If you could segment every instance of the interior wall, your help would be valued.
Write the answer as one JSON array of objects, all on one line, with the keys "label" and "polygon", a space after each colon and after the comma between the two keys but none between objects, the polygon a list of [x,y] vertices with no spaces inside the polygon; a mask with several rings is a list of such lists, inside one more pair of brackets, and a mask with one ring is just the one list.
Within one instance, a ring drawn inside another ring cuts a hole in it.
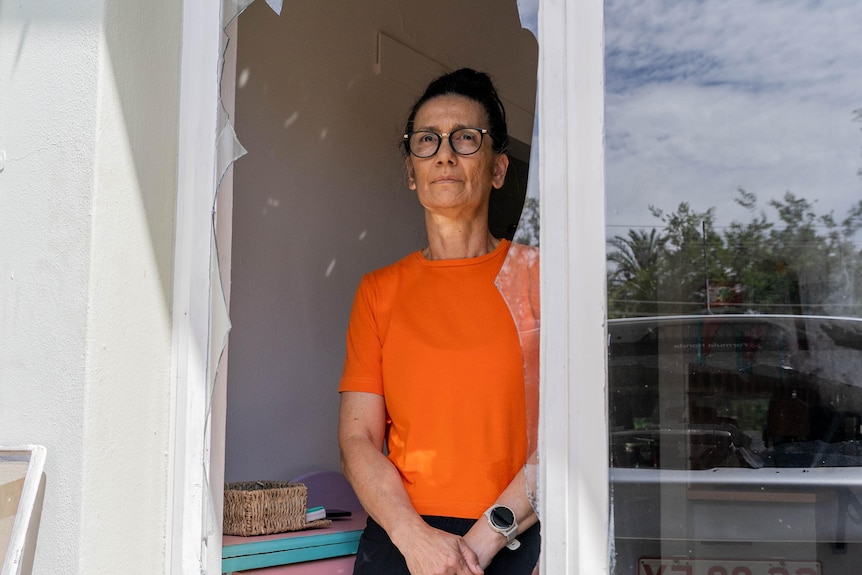
[{"label": "interior wall", "polygon": [[410,107],[431,76],[423,73],[469,66],[489,72],[506,102],[513,136],[530,143],[538,50],[533,34],[521,28],[515,1],[481,0],[470,2],[405,3],[386,0],[373,3],[340,2],[287,4],[279,18],[261,2],[253,3],[239,18],[235,125],[240,140],[249,153],[234,165],[231,321],[225,455],[225,481],[284,480],[314,469],[339,469],[336,433],[338,402],[337,388],[344,354],[344,335],[354,292],[362,274],[392,262],[424,245],[424,216],[404,178],[399,139]]}]

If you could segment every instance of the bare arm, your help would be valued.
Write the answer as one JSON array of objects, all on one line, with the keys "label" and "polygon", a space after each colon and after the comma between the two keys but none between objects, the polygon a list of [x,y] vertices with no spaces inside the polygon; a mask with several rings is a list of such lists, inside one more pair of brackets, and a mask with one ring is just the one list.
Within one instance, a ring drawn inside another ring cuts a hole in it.
[{"label": "bare arm", "polygon": [[440,574],[479,575],[483,572],[476,555],[462,538],[430,527],[414,509],[404,488],[398,471],[382,452],[385,432],[385,404],[382,396],[370,393],[342,392],[338,436],[343,471],[367,512],[389,535],[392,541],[405,557],[412,575],[436,575]]},{"label": "bare arm", "polygon": [[[527,497],[527,491],[525,471],[521,470],[513,479],[501,495],[496,499],[496,504],[504,505],[512,509],[515,515],[518,526],[518,532],[522,533],[537,522],[538,518]],[[464,538],[470,547],[477,553],[480,564],[483,568],[488,566],[496,554],[502,551],[506,544],[506,539],[499,533],[491,528],[487,520],[483,517],[477,521]]]}]

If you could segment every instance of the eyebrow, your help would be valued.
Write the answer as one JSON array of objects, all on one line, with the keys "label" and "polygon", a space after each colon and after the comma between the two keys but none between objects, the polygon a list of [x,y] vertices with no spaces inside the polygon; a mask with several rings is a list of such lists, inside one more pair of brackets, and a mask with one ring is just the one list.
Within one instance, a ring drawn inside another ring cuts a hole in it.
[{"label": "eyebrow", "polygon": [[[429,126],[415,127],[414,125],[413,131],[432,131],[439,134],[445,133],[435,126]],[[477,126],[465,124],[456,124],[449,131],[449,133],[456,130],[464,128],[472,128],[476,130]]]}]

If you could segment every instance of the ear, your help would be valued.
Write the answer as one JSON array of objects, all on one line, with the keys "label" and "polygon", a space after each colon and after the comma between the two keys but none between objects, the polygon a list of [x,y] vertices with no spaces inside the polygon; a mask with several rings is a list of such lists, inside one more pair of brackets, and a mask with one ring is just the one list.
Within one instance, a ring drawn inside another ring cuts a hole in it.
[{"label": "ear", "polygon": [[492,185],[494,189],[499,189],[503,186],[509,163],[509,159],[506,153],[502,153],[495,156],[492,175]]},{"label": "ear", "polygon": [[415,172],[410,158],[405,159],[405,164],[408,182],[408,186],[410,190],[416,190]]}]

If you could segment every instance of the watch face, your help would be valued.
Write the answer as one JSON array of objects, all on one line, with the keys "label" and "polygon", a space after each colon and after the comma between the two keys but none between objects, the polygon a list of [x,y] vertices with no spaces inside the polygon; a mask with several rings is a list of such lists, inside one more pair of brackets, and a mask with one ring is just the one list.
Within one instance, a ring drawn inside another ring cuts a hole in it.
[{"label": "watch face", "polygon": [[498,506],[491,509],[490,518],[494,525],[502,529],[509,529],[514,523],[514,514],[509,508],[502,506]]}]

